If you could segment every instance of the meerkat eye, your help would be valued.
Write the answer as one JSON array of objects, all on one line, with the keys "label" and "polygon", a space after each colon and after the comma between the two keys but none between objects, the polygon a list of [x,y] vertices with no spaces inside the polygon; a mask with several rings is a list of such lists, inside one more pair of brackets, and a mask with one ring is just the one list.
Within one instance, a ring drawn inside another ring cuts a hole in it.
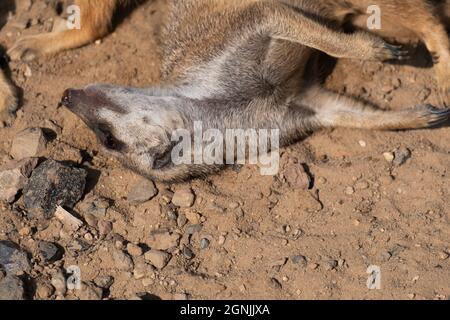
[{"label": "meerkat eye", "polygon": [[104,124],[100,124],[98,127],[101,136],[101,140],[105,147],[111,150],[121,151],[125,149],[125,144],[116,138],[115,137],[112,133],[108,125]]}]

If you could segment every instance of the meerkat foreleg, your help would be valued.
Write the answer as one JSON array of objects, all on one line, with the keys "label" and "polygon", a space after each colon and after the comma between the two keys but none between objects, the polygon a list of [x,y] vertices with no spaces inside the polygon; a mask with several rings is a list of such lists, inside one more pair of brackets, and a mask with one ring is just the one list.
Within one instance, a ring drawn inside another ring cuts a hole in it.
[{"label": "meerkat foreleg", "polygon": [[319,126],[328,127],[342,127],[363,129],[384,130],[419,129],[433,127],[443,124],[450,121],[450,109],[438,109],[428,105],[421,105],[413,108],[395,111],[387,111],[375,108],[375,107],[352,98],[340,95],[319,87],[312,87],[296,98],[297,104],[310,108],[316,112],[314,118]]},{"label": "meerkat foreleg", "polygon": [[64,50],[80,47],[106,35],[109,30],[112,18],[116,4],[121,0],[76,0],[75,3],[78,7],[80,11],[80,29],[70,29],[58,32],[21,37],[8,52],[9,56],[14,60],[24,59],[25,60],[31,60],[38,56],[57,53]]},{"label": "meerkat foreleg", "polygon": [[388,43],[378,36],[365,32],[360,32],[348,34],[330,29],[321,23],[281,3],[256,3],[252,9],[258,11],[254,14],[260,16],[258,29],[263,33],[267,33],[271,38],[299,43],[326,53],[337,58],[348,58],[366,60],[377,60],[381,61],[394,59],[399,60],[407,59],[407,52],[402,50],[401,47],[392,45]]}]

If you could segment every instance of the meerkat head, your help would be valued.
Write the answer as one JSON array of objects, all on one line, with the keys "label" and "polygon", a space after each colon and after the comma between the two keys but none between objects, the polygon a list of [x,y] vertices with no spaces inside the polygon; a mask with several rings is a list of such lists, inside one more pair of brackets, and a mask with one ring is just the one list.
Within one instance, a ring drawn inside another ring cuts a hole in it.
[{"label": "meerkat head", "polygon": [[171,139],[172,131],[186,127],[188,117],[184,116],[176,98],[168,96],[156,95],[148,90],[108,85],[91,85],[81,90],[67,89],[62,99],[62,104],[82,119],[96,134],[104,152],[119,158],[125,165],[143,174],[152,176],[152,171],[171,169],[173,165],[171,159],[171,152],[174,145]]}]

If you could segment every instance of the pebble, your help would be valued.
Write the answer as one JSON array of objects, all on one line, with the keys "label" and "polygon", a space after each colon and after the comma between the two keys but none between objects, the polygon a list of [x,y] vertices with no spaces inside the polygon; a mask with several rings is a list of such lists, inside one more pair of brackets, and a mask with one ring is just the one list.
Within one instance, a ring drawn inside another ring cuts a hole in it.
[{"label": "pebble", "polygon": [[89,301],[93,301],[100,300],[102,299],[103,291],[101,288],[97,287],[94,283],[90,282],[83,282],[81,285],[81,289],[75,291],[80,300]]},{"label": "pebble", "polygon": [[194,235],[192,234],[199,233],[202,229],[202,225],[198,224],[193,224],[195,225],[188,225],[190,226],[186,227],[185,234],[190,235]]},{"label": "pebble", "polygon": [[0,243],[0,264],[3,268],[8,274],[17,275],[21,275],[31,270],[31,266],[27,256],[26,252],[21,249],[18,245],[11,241],[6,240],[2,240]]},{"label": "pebble", "polygon": [[146,287],[150,286],[154,284],[154,280],[150,278],[145,278],[143,279],[142,280],[142,284],[145,288]]},{"label": "pebble", "polygon": [[167,250],[178,246],[181,237],[180,235],[176,233],[164,232],[157,231],[152,233],[149,237],[146,242],[150,248],[160,250]]},{"label": "pebble", "polygon": [[38,160],[37,158],[30,158],[19,161],[11,161],[5,165],[0,168],[0,201],[5,201],[9,203],[13,203],[19,191],[23,189],[26,185],[33,169],[37,166]]},{"label": "pebble", "polygon": [[40,241],[38,245],[39,252],[44,262],[49,263],[55,262],[61,258],[61,254],[60,250],[57,245],[51,242],[44,241]]},{"label": "pebble", "polygon": [[296,255],[291,257],[291,260],[294,264],[299,265],[302,267],[306,267],[307,265],[307,258],[305,256],[301,255]]},{"label": "pebble", "polygon": [[370,186],[368,182],[364,180],[363,180],[356,182],[354,186],[354,189],[359,190],[365,190],[369,188]]},{"label": "pebble", "polygon": [[395,156],[393,152],[387,152],[383,153],[383,156],[387,162],[392,163],[394,160]]},{"label": "pebble", "polygon": [[346,187],[344,191],[345,194],[348,195],[353,195],[355,193],[355,189],[354,188],[349,186],[350,187]]},{"label": "pebble", "polygon": [[336,260],[329,260],[325,262],[325,270],[330,271],[336,269],[338,266],[338,261]]},{"label": "pebble", "polygon": [[24,288],[22,280],[16,276],[12,275],[8,275],[0,281],[0,300],[24,300]]},{"label": "pebble", "polygon": [[113,249],[112,253],[112,257],[114,262],[114,267],[122,271],[132,271],[134,266],[134,265],[133,261],[129,255],[121,250],[117,249]]},{"label": "pebble", "polygon": [[172,203],[177,206],[186,208],[188,207],[192,207],[195,201],[195,196],[193,192],[190,188],[183,188],[175,191],[172,199]]},{"label": "pebble", "polygon": [[47,160],[40,165],[33,171],[28,184],[24,189],[24,204],[25,208],[33,217],[40,218],[50,219],[53,215],[58,205],[68,208],[72,208],[80,200],[84,193],[87,174],[86,170],[72,167],[68,165],[57,162],[53,160]]},{"label": "pebble", "polygon": [[193,259],[195,256],[195,255],[192,250],[189,246],[183,246],[182,252],[185,258],[189,260]]},{"label": "pebble", "polygon": [[57,206],[55,213],[55,217],[62,222],[64,226],[73,231],[77,231],[83,224],[83,221],[82,221],[74,216],[66,210],[60,206]]},{"label": "pebble", "polygon": [[26,158],[39,156],[46,149],[47,140],[43,131],[41,128],[28,128],[18,133],[13,140],[10,153],[14,159],[19,160]]},{"label": "pebble", "polygon": [[411,156],[412,155],[410,150],[408,148],[402,147],[397,149],[396,149],[394,153],[395,156],[393,162],[394,165],[399,166],[403,165]]},{"label": "pebble", "polygon": [[225,241],[226,241],[226,237],[222,235],[220,237],[219,235],[218,244],[220,245],[224,245]]},{"label": "pebble", "polygon": [[134,204],[138,204],[146,202],[150,200],[155,197],[158,193],[158,191],[153,181],[147,179],[141,178],[131,189],[127,197],[128,201],[129,201]]},{"label": "pebble", "polygon": [[147,252],[146,252],[144,256],[147,261],[156,268],[160,270],[164,268],[167,265],[171,258],[170,254],[163,251],[153,249]]},{"label": "pebble", "polygon": [[112,285],[114,283],[114,279],[112,276],[106,275],[102,275],[104,276],[98,276],[94,279],[94,283],[99,287],[105,289],[109,289]]},{"label": "pebble", "polygon": [[274,289],[280,290],[282,289],[282,285],[281,284],[276,278],[270,278],[269,281],[269,286]]},{"label": "pebble", "polygon": [[47,299],[55,292],[55,288],[49,283],[46,281],[41,281],[43,280],[39,281],[38,281],[36,285],[36,298],[39,299]]},{"label": "pebble", "polygon": [[450,256],[449,254],[443,251],[439,253],[439,257],[441,260],[445,260],[449,258]]},{"label": "pebble", "polygon": [[312,183],[312,179],[310,175],[306,172],[304,164],[299,163],[297,159],[290,159],[288,164],[285,167],[283,171],[283,175],[286,180],[288,184],[291,188],[303,190],[307,190],[311,187]]},{"label": "pebble", "polygon": [[138,257],[142,255],[143,253],[143,251],[141,247],[137,245],[132,243],[128,243],[127,246],[127,252],[133,257]]},{"label": "pebble", "polygon": [[98,229],[100,234],[104,236],[109,234],[112,230],[113,226],[111,222],[109,221],[100,220],[99,222],[98,220]]},{"label": "pebble", "polygon": [[180,229],[181,228],[185,226],[188,220],[187,219],[185,215],[183,214],[179,214],[177,220],[177,225]]},{"label": "pebble", "polygon": [[204,238],[202,240],[201,238],[200,245],[200,249],[204,250],[208,248],[210,244],[210,241],[208,239]]}]

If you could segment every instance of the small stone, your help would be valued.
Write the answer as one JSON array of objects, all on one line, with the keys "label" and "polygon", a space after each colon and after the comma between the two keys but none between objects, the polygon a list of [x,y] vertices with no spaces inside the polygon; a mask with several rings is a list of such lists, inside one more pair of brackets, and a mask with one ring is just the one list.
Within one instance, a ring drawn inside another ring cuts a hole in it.
[{"label": "small stone", "polygon": [[26,158],[39,156],[46,149],[47,140],[43,131],[41,128],[28,128],[18,133],[13,140],[10,153],[14,159],[19,160]]},{"label": "small stone", "polygon": [[177,206],[183,208],[192,207],[195,201],[195,196],[193,192],[190,188],[183,188],[175,191],[175,192],[172,199],[172,203]]},{"label": "small stone", "polygon": [[61,257],[60,251],[57,245],[51,242],[44,241],[40,241],[38,245],[39,251],[40,251],[40,255],[42,258],[44,262],[49,263],[54,262],[60,259]]},{"label": "small stone", "polygon": [[219,235],[218,244],[220,245],[224,245],[226,240],[226,237],[222,235],[220,237]]},{"label": "small stone", "polygon": [[170,254],[163,251],[157,250],[153,250],[153,249],[147,252],[146,252],[144,256],[146,260],[156,268],[160,270],[164,268],[168,263],[171,257],[171,255]]},{"label": "small stone", "polygon": [[153,181],[147,179],[141,178],[140,178],[138,182],[133,186],[128,194],[127,198],[131,203],[136,204],[143,203],[148,201],[155,197],[157,195],[158,191]]},{"label": "small stone", "polygon": [[27,159],[24,159],[20,161],[11,161],[4,165],[0,169],[0,201],[5,201],[11,203],[15,200],[17,193],[25,187],[28,182],[28,178],[33,170],[36,166],[38,162],[38,158],[31,158]]},{"label": "small stone", "polygon": [[4,241],[0,241],[0,265],[8,274],[17,275],[21,275],[31,270],[30,262],[29,261],[26,252],[21,249],[18,245],[13,242],[6,240],[2,240]]},{"label": "small stone", "polygon": [[338,261],[336,260],[330,260],[325,262],[325,270],[330,271],[336,269],[338,266]]},{"label": "small stone", "polygon": [[203,250],[207,249],[209,247],[210,243],[210,241],[208,239],[204,238],[202,240],[201,238],[200,245],[200,249]]},{"label": "small stone", "polygon": [[54,293],[55,289],[51,284],[46,281],[38,281],[36,285],[36,298],[39,299],[47,299]]},{"label": "small stone", "polygon": [[24,300],[24,291],[23,282],[16,276],[12,275],[8,275],[0,281],[0,300]]},{"label": "small stone", "polygon": [[132,271],[134,266],[133,261],[130,256],[121,250],[116,249],[112,251],[112,256],[114,263],[115,268],[122,271]]},{"label": "small stone", "polygon": [[364,148],[367,147],[367,143],[365,141],[361,140],[360,139],[359,144],[360,146]]},{"label": "small stone", "polygon": [[132,243],[128,243],[127,246],[127,250],[129,254],[133,257],[137,257],[142,255],[143,253],[143,251],[141,247]]},{"label": "small stone", "polygon": [[202,225],[198,224],[194,224],[196,225],[190,225],[186,228],[185,233],[185,234],[190,235],[194,235],[192,234],[199,233],[202,229]]},{"label": "small stone", "polygon": [[109,201],[106,199],[100,198],[96,198],[98,199],[91,199],[87,202],[83,202],[80,206],[81,211],[85,213],[85,214],[89,214],[92,215],[97,218],[100,218],[105,216],[106,212],[110,205]]},{"label": "small stone", "polygon": [[399,166],[403,165],[411,156],[412,155],[410,150],[408,148],[402,147],[400,148],[395,150],[394,154],[395,156],[393,163],[394,165]]},{"label": "small stone", "polygon": [[105,289],[109,289],[112,285],[114,283],[114,279],[113,277],[108,275],[103,275],[105,276],[99,276],[94,279],[94,283],[99,287]]},{"label": "small stone", "polygon": [[83,224],[83,222],[79,219],[74,216],[66,210],[60,206],[57,206],[55,213],[55,217],[62,222],[64,226],[73,231],[77,231]]},{"label": "small stone", "polygon": [[305,256],[299,255],[294,255],[296,256],[292,256],[291,259],[292,263],[297,264],[295,265],[300,265],[302,267],[306,267],[307,265],[307,258]]},{"label": "small stone", "polygon": [[318,181],[319,184],[323,185],[327,183],[327,179],[323,177],[319,177],[317,181]]},{"label": "small stone", "polygon": [[112,227],[113,229],[112,223],[109,221],[100,220],[99,222],[98,220],[98,225],[99,233],[104,236],[107,235],[112,232]]},{"label": "small stone", "polygon": [[162,250],[167,250],[178,246],[181,237],[180,235],[175,233],[165,232],[156,231],[151,234],[147,241],[148,246],[153,249]]},{"label": "small stone", "polygon": [[395,156],[393,152],[387,152],[383,153],[383,156],[387,162],[392,163],[394,160]]},{"label": "small stone", "polygon": [[81,289],[75,291],[80,300],[89,301],[95,301],[100,300],[102,299],[103,291],[101,288],[97,287],[94,283],[90,282],[83,282],[81,285]]},{"label": "small stone", "polygon": [[71,209],[79,201],[83,195],[86,181],[87,173],[84,169],[75,168],[52,160],[47,160],[37,167],[33,172],[29,180],[28,184],[24,189],[24,202],[25,208],[34,218],[43,218],[48,219],[52,217],[58,205],[64,207]]},{"label": "small stone", "polygon": [[139,262],[135,264],[135,267],[133,271],[133,275],[136,280],[138,280],[142,279],[150,274],[154,273],[153,272],[153,267],[144,262]]},{"label": "small stone", "polygon": [[354,188],[349,186],[350,187],[346,187],[344,191],[345,194],[351,196],[349,195],[353,195],[355,193],[355,189]]},{"label": "small stone", "polygon": [[199,224],[201,221],[201,215],[196,212],[192,210],[188,210],[190,211],[186,211],[186,217],[189,222],[194,225]]},{"label": "small stone", "polygon": [[355,183],[354,188],[354,189],[359,190],[365,190],[369,188],[370,186],[368,182],[364,180],[360,181],[359,181]]},{"label": "small stone", "polygon": [[195,256],[191,248],[187,246],[183,246],[182,252],[185,258],[189,260],[193,259]]},{"label": "small stone", "polygon": [[294,158],[289,160],[289,162],[283,170],[282,174],[291,188],[303,190],[307,190],[311,187],[312,183],[312,178],[306,170],[306,165],[299,163],[297,159]]},{"label": "small stone", "polygon": [[443,251],[439,253],[439,257],[441,260],[445,260],[449,258],[450,256],[449,254]]},{"label": "small stone", "polygon": [[270,278],[269,281],[269,286],[274,289],[279,290],[283,289],[282,288],[282,286],[280,282],[275,278]]},{"label": "small stone", "polygon": [[185,215],[183,214],[179,214],[177,220],[177,226],[180,228],[184,227],[185,224],[186,226],[187,221],[188,221]]}]

